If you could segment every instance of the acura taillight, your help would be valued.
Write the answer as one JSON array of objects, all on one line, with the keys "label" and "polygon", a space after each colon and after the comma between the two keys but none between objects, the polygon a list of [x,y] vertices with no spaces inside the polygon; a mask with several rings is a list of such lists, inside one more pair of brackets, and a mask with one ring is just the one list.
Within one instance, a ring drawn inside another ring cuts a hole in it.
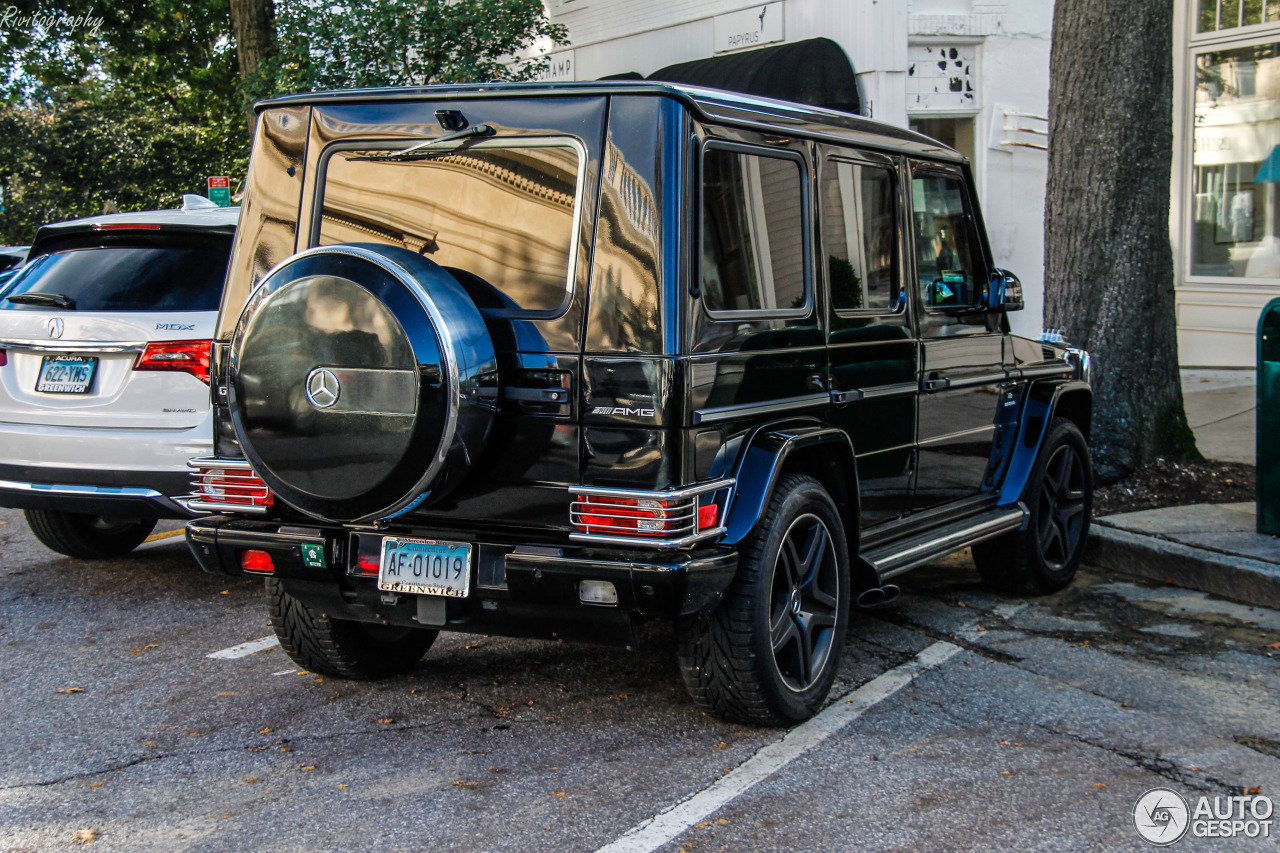
[{"label": "acura taillight", "polygon": [[138,357],[133,369],[139,371],[173,371],[189,373],[209,385],[211,349],[212,342],[207,340],[195,341],[163,341],[149,343]]}]

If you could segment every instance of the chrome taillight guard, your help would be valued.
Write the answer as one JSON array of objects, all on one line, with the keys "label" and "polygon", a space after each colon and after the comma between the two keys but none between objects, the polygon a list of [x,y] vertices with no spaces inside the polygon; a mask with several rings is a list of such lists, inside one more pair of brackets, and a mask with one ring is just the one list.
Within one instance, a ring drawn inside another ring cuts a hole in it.
[{"label": "chrome taillight guard", "polygon": [[[256,505],[252,502],[265,500],[270,492],[265,483],[255,474],[247,461],[209,457],[190,459],[187,464],[194,472],[192,476],[193,492],[179,501],[193,512],[238,512],[250,514],[262,514],[267,512],[268,506]],[[229,500],[221,501],[209,490],[217,488]],[[215,476],[212,471],[222,472]]]},{"label": "chrome taillight guard", "polygon": [[[661,501],[666,503],[659,518],[653,519],[663,523],[665,529],[650,535],[609,535],[594,533],[572,532],[569,539],[577,542],[668,550],[679,549],[723,534],[727,528],[721,523],[703,530],[698,530],[698,513],[701,496],[731,489],[737,482],[732,477],[669,491],[651,491],[589,486],[570,486],[567,491],[576,496]],[[597,517],[639,520],[633,511],[609,512],[610,504],[590,505],[576,498],[570,505],[570,522],[575,527],[583,526],[583,515],[588,514]],[[721,512],[725,504],[720,503]]]}]

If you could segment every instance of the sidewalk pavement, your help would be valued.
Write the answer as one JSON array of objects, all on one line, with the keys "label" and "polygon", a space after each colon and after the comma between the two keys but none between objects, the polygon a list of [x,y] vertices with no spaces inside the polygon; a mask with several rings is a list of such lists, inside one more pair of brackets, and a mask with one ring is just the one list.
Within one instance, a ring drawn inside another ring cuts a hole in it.
[{"label": "sidewalk pavement", "polygon": [[[1248,503],[1204,504],[1125,513],[1094,519],[1085,559],[1092,565],[1194,589],[1249,604],[1280,608],[1280,538],[1256,532],[1255,504]],[[1255,464],[1255,376],[1251,370],[1182,370],[1182,379],[1186,411],[1201,453],[1210,459]]]}]

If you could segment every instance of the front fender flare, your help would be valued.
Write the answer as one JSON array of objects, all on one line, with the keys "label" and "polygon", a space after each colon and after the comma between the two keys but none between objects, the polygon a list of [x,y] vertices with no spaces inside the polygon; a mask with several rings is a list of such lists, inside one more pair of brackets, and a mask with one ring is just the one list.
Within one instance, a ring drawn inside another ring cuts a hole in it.
[{"label": "front fender flare", "polygon": [[1032,384],[1028,389],[1020,420],[1019,431],[1000,491],[999,505],[1012,504],[1021,499],[1045,437],[1058,409],[1060,401],[1068,395],[1083,394],[1091,397],[1091,387],[1083,381],[1071,380],[1042,380]]}]

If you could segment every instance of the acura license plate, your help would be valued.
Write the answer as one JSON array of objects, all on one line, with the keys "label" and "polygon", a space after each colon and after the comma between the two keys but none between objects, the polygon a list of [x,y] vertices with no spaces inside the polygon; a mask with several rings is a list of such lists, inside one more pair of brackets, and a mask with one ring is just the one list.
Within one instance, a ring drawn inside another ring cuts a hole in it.
[{"label": "acura license plate", "polygon": [[464,543],[401,537],[385,537],[383,541],[377,589],[390,592],[463,598],[468,596],[471,561],[471,545]]},{"label": "acura license plate", "polygon": [[89,392],[98,361],[96,357],[64,355],[43,357],[35,391],[39,392],[69,394],[84,394]]}]

